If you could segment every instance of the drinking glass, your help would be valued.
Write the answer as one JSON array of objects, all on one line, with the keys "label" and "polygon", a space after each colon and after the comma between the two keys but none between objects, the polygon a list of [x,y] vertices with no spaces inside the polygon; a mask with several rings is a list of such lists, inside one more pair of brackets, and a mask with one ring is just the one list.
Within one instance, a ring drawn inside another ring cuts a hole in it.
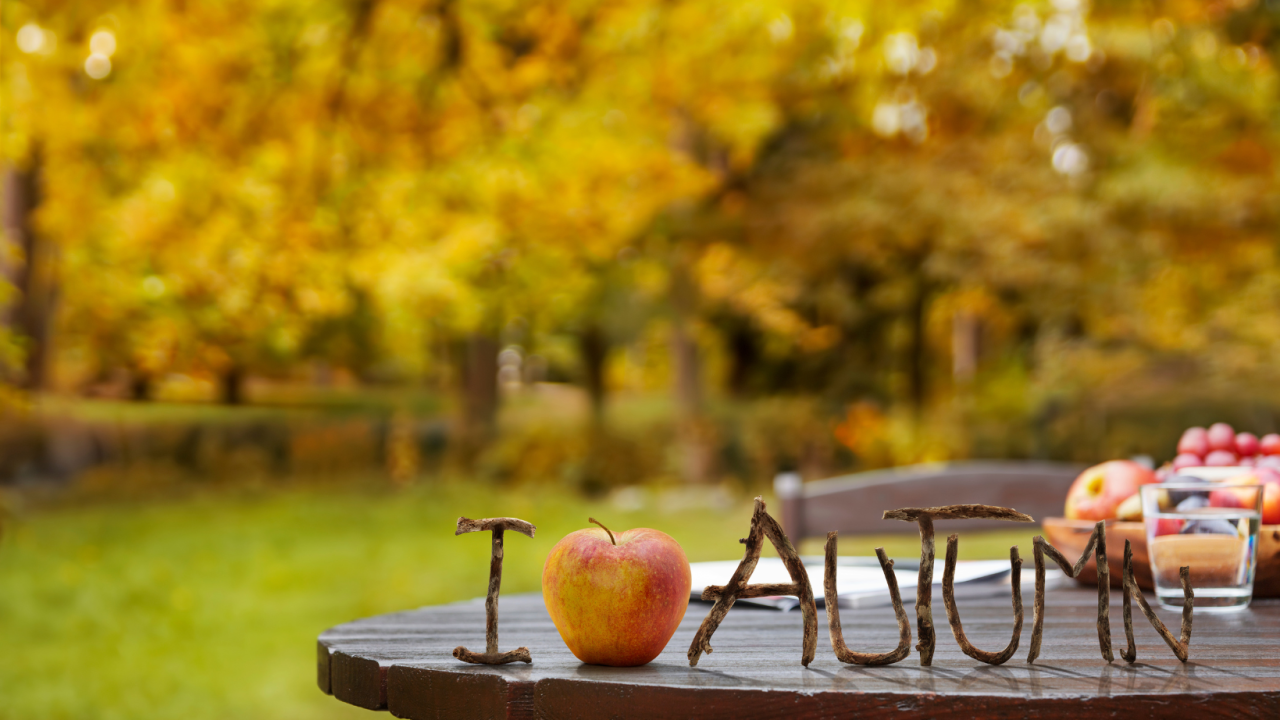
[{"label": "drinking glass", "polygon": [[1191,586],[1195,594],[1194,606],[1197,612],[1227,612],[1245,609],[1251,601],[1256,567],[1256,553],[1263,497],[1263,486],[1253,483],[1207,482],[1168,482],[1140,487],[1149,558],[1157,600],[1162,607],[1179,611],[1183,603],[1179,569],[1188,565]]}]

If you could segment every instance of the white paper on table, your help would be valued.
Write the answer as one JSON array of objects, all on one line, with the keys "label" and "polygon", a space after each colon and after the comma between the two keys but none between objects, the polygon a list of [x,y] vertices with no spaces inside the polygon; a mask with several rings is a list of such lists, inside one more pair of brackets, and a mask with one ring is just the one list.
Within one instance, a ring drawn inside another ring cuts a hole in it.
[{"label": "white paper on table", "polygon": [[[837,591],[840,606],[849,608],[872,607],[892,604],[884,573],[875,557],[846,557],[838,558]],[[954,582],[956,598],[986,597],[1008,593],[1011,573],[1008,561],[1002,560],[957,561]],[[725,585],[742,561],[714,561],[691,564],[692,578],[691,599],[698,600],[705,585]],[[793,582],[785,566],[779,558],[761,558],[748,583],[753,584]],[[914,602],[918,576],[918,561],[895,563],[894,572],[904,604]],[[817,604],[824,605],[824,565],[821,558],[805,557],[804,561]],[[796,597],[774,596],[735,601],[789,611],[799,605]],[[939,557],[934,563],[933,594],[935,598],[941,598],[944,561]],[[1034,587],[1034,568],[1024,568],[1020,578],[1025,593]],[[1046,569],[1046,587],[1056,584],[1064,577],[1059,569]]]}]

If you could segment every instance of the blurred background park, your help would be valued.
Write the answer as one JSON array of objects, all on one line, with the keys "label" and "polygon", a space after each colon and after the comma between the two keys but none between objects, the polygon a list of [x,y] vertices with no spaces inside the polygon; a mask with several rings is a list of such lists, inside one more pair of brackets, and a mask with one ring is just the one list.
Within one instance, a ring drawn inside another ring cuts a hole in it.
[{"label": "blurred background park", "polygon": [[845,1],[463,0],[5,0],[0,3],[0,153],[4,236],[0,272],[0,718],[361,717],[314,688],[314,635],[354,617],[482,595],[488,544],[451,536],[456,516],[521,516],[540,526],[537,540],[511,542],[504,590],[535,591],[546,550],[591,513],[671,532],[694,560],[734,558],[753,496],[781,470],[815,479],[867,469],[969,458],[1033,458],[1087,463],[1137,454],[1169,459],[1183,427],[1222,420],[1258,433],[1280,430],[1280,193],[1277,182],[1280,1],[1266,0]]}]

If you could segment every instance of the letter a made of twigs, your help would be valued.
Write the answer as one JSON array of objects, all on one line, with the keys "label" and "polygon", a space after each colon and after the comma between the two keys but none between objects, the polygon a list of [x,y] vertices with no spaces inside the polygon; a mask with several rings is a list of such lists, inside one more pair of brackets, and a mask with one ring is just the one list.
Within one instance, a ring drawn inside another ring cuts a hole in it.
[{"label": "letter a made of twigs", "polygon": [[[807,667],[814,658],[816,651],[817,624],[816,605],[808,574],[801,559],[777,521],[766,512],[766,507],[761,497],[757,496],[749,534],[742,542],[746,547],[744,558],[725,586],[707,586],[701,596],[704,601],[714,600],[715,603],[694,637],[688,652],[690,666],[696,666],[702,652],[711,653],[710,639],[736,599],[777,595],[793,595],[798,597],[803,618],[803,644],[801,664]],[[751,585],[746,584],[757,565],[765,536],[773,543],[793,582],[789,584],[773,584]]]}]

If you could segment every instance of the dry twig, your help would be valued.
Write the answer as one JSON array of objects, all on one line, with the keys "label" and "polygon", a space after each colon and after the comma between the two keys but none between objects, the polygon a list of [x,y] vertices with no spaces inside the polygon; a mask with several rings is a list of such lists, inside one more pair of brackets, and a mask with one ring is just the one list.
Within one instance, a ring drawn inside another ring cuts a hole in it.
[{"label": "dry twig", "polygon": [[905,508],[883,512],[883,519],[915,521],[922,517],[927,516],[934,520],[953,519],[992,519],[1019,522],[1034,522],[1033,517],[1009,508],[977,504],[961,504],[956,505],[922,508]]},{"label": "dry twig", "polygon": [[831,642],[835,654],[841,662],[873,666],[893,664],[905,658],[910,652],[911,634],[909,620],[902,603],[896,577],[892,570],[893,561],[887,558],[883,548],[876,548],[876,553],[886,578],[900,632],[900,641],[896,650],[878,654],[854,652],[848,648],[843,636],[838,605],[837,586],[837,532],[829,532],[825,550],[824,588],[825,604]]},{"label": "dry twig", "polygon": [[[1147,603],[1132,574],[1131,562],[1125,564],[1123,581],[1124,591],[1133,598],[1156,630],[1181,662],[1186,663],[1189,655],[1189,645],[1192,629],[1192,617],[1194,602],[1194,594],[1189,581],[1189,566],[1180,567],[1180,580],[1184,595],[1184,601],[1181,620],[1181,637],[1176,639]],[[1132,632],[1132,624],[1129,618],[1129,613],[1126,613],[1126,630],[1129,647],[1134,648]],[[1131,553],[1126,540],[1126,558]],[[1130,662],[1136,661],[1136,648],[1133,652],[1134,660],[1125,659]]]},{"label": "dry twig", "polygon": [[[761,497],[756,497],[749,536],[742,541],[745,546],[744,558],[725,586],[709,586],[702,591],[705,599],[716,598],[715,603],[695,635],[688,652],[690,666],[696,666],[702,652],[711,653],[710,639],[735,601],[741,597],[758,597],[766,595],[793,594],[799,598],[804,628],[802,656],[802,665],[807,666],[815,657],[817,630],[816,607],[809,578],[802,561],[777,521],[766,512],[766,507]],[[772,584],[751,586],[746,584],[757,565],[765,536],[772,542],[794,582],[790,584]]]},{"label": "dry twig", "polygon": [[1123,586],[1124,579],[1132,576],[1132,553],[1130,541],[1126,539],[1122,570],[1122,591],[1123,619],[1127,643],[1127,649],[1121,652],[1121,657],[1130,664],[1136,662],[1136,648],[1133,631],[1132,618],[1131,597]]},{"label": "dry twig", "polygon": [[1053,545],[1038,536],[1033,540],[1036,573],[1032,636],[1027,662],[1032,664],[1039,655],[1042,640],[1044,616],[1045,564],[1044,557],[1049,556],[1069,578],[1077,578],[1089,559],[1091,553],[1095,554],[1098,571],[1099,594],[1097,624],[1100,650],[1103,658],[1109,662],[1113,660],[1109,619],[1109,569],[1107,565],[1105,545],[1105,522],[1099,521],[1095,526],[1080,557],[1073,566]]},{"label": "dry twig", "polygon": [[[796,596],[799,592],[798,586],[794,583],[773,583],[769,584],[756,584],[743,586],[737,595],[737,599],[745,599],[762,597],[785,596]],[[710,585],[705,587],[700,597],[702,601],[714,602],[719,599],[723,594],[725,586]]]},{"label": "dry twig", "polygon": [[1023,621],[1023,610],[1021,596],[1020,569],[1022,562],[1016,546],[1010,549],[1012,599],[1015,621],[1011,640],[1004,650],[997,652],[982,651],[973,646],[964,633],[954,597],[954,577],[958,551],[958,536],[954,534],[949,537],[943,577],[943,597],[949,623],[955,639],[965,654],[988,664],[999,665],[1011,658],[1018,648]]},{"label": "dry twig", "polygon": [[467,663],[496,665],[519,661],[531,663],[531,656],[527,648],[523,647],[504,653],[498,652],[498,599],[501,581],[505,530],[509,529],[533,538],[536,531],[536,527],[525,521],[513,518],[495,518],[476,520],[460,517],[457,522],[455,536],[466,533],[492,531],[492,549],[489,585],[486,600],[486,653],[476,653],[460,646],[454,649],[452,656]]},{"label": "dry twig", "polygon": [[526,521],[515,518],[492,518],[476,520],[459,517],[456,525],[455,536],[475,532],[499,530],[513,530],[533,539],[537,528]]},{"label": "dry twig", "polygon": [[917,522],[921,538],[921,555],[915,602],[918,630],[920,639],[916,647],[920,654],[920,666],[931,666],[936,642],[936,635],[931,613],[932,582],[935,551],[933,519],[996,519],[1020,522],[1035,522],[1032,517],[1009,508],[971,504],[956,505],[924,508],[905,508],[883,512],[883,518]]}]

